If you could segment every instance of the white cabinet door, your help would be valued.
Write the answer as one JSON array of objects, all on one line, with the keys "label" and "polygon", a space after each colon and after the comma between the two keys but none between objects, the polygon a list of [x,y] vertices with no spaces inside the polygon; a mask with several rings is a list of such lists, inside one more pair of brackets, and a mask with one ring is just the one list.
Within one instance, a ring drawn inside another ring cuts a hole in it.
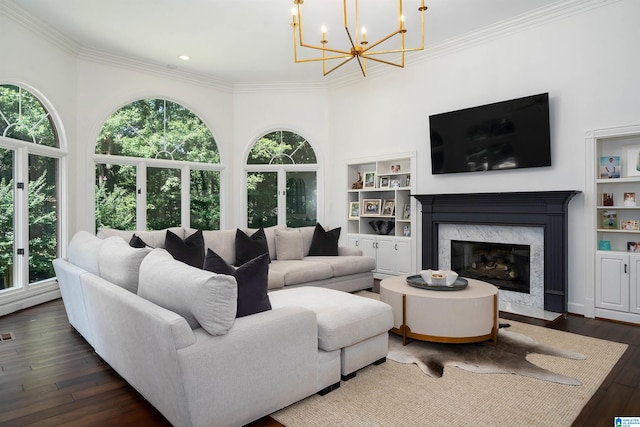
[{"label": "white cabinet door", "polygon": [[410,239],[396,239],[395,247],[396,251],[396,268],[397,274],[402,275],[409,275],[414,274],[412,265],[411,243]]},{"label": "white cabinet door", "polygon": [[628,312],[629,310],[629,256],[625,254],[598,252],[596,256],[596,307]]},{"label": "white cabinet door", "polygon": [[630,262],[630,288],[629,293],[630,297],[629,312],[640,314],[640,254],[629,254]]},{"label": "white cabinet door", "polygon": [[360,235],[360,248],[363,252],[363,256],[367,256],[376,259],[376,237],[371,235]]},{"label": "white cabinet door", "polygon": [[392,237],[377,237],[377,272],[379,273],[392,275],[396,273],[396,262],[395,239]]},{"label": "white cabinet door", "polygon": [[359,249],[361,249],[360,244],[360,240],[359,235],[348,235],[347,238],[347,247]]}]

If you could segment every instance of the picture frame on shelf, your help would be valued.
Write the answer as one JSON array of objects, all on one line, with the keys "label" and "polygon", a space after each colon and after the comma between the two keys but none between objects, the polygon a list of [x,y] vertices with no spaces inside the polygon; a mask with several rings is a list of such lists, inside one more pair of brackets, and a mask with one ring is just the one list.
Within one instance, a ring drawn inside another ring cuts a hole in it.
[{"label": "picture frame on shelf", "polygon": [[361,216],[379,216],[381,211],[381,199],[363,199],[362,203],[362,207]]},{"label": "picture frame on shelf", "polygon": [[353,201],[355,202],[350,202],[349,211],[349,219],[358,219],[360,216],[360,203],[357,201]]},{"label": "picture frame on shelf", "polygon": [[621,160],[620,156],[600,156],[600,178],[606,179],[619,178],[621,177]]},{"label": "picture frame on shelf", "polygon": [[386,216],[393,216],[395,213],[395,200],[391,199],[389,200],[384,200],[383,206],[381,215]]},{"label": "picture frame on shelf", "polygon": [[620,225],[622,226],[620,227],[622,230],[635,231],[640,230],[640,221],[636,220],[621,220]]},{"label": "picture frame on shelf", "polygon": [[399,173],[401,171],[401,167],[400,164],[394,164],[396,165],[391,165],[391,173]]},{"label": "picture frame on shelf", "polygon": [[634,253],[640,252],[640,242],[627,242],[627,251],[630,252],[636,252]]},{"label": "picture frame on shelf", "polygon": [[365,189],[370,188],[375,188],[376,179],[376,175],[375,171],[371,171],[369,172],[364,172],[363,188]]},{"label": "picture frame on shelf", "polygon": [[411,179],[411,175],[407,175],[405,179],[405,183],[404,187],[410,187]]},{"label": "picture frame on shelf", "polygon": [[602,228],[607,229],[617,229],[618,227],[617,211],[615,210],[604,210],[602,216]]},{"label": "picture frame on shelf", "polygon": [[397,178],[394,178],[390,180],[390,188],[400,188],[400,186],[401,180]]},{"label": "picture frame on shelf", "polygon": [[626,172],[626,176],[629,177],[640,176],[640,144],[625,146],[625,154]]},{"label": "picture frame on shelf", "polygon": [[411,205],[409,204],[405,204],[404,206],[402,219],[405,220],[410,220],[411,214]]},{"label": "picture frame on shelf", "polygon": [[602,193],[602,206],[614,206],[614,202],[613,193]]},{"label": "picture frame on shelf", "polygon": [[625,192],[624,194],[624,198],[623,205],[626,207],[635,207],[636,203],[635,192]]},{"label": "picture frame on shelf", "polygon": [[380,183],[379,187],[382,188],[389,188],[390,186],[390,178],[387,176],[381,176],[380,179]]},{"label": "picture frame on shelf", "polygon": [[412,236],[411,235],[411,226],[407,224],[403,226],[403,236],[408,237]]}]

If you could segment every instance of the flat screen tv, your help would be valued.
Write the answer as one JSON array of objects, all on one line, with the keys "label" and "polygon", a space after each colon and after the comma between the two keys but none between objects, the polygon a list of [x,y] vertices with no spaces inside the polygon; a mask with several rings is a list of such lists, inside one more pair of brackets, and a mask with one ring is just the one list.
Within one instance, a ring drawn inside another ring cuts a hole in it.
[{"label": "flat screen tv", "polygon": [[429,116],[431,148],[432,174],[439,174],[551,166],[550,132],[549,119],[549,100],[548,93],[536,95]]}]

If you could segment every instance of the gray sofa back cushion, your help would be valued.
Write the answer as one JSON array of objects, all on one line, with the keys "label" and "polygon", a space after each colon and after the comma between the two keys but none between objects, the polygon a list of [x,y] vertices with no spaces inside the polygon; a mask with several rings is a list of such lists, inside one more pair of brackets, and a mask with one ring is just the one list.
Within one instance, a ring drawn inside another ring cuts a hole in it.
[{"label": "gray sofa back cushion", "polygon": [[224,335],[232,327],[236,315],[238,291],[236,281],[232,276],[220,275],[192,267],[176,260],[165,249],[155,249],[141,262],[138,291],[138,295],[160,306],[175,312],[184,317],[193,330],[200,326],[212,335]]},{"label": "gray sofa back cushion", "polygon": [[104,240],[99,252],[98,258],[101,275],[104,279],[132,292],[137,294],[140,264],[145,257],[151,252],[151,248],[132,248],[121,236],[112,236]]},{"label": "gray sofa back cushion", "polygon": [[98,229],[97,236],[102,239],[113,236],[121,236],[126,242],[130,241],[134,233],[144,241],[148,246],[155,248],[164,248],[165,246],[166,230],[170,230],[183,240],[185,237],[185,230],[181,227],[173,227],[161,230],[145,231],[121,230],[103,227]]},{"label": "gray sofa back cushion", "polygon": [[94,235],[86,231],[79,231],[74,236],[70,242],[68,248],[68,258],[69,262],[87,271],[100,276],[100,271],[98,259],[99,252],[101,247],[104,242]]}]

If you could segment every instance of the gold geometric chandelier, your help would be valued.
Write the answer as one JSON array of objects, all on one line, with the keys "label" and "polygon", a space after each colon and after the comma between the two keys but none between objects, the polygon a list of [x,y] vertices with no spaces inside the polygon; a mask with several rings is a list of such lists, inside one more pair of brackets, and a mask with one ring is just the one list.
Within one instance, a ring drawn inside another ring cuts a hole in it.
[{"label": "gold geometric chandelier", "polygon": [[[365,26],[359,31],[359,21],[358,0],[355,0],[355,23],[354,38],[348,27],[347,0],[343,0],[344,26],[351,46],[347,50],[330,48],[326,35],[326,26],[321,29],[322,37],[320,41],[321,45],[311,45],[303,42],[303,25],[301,9],[304,0],[293,0],[294,6],[292,10],[292,20],[294,48],[294,59],[295,63],[323,61],[323,72],[325,76],[355,58],[358,62],[363,75],[366,76],[366,64],[368,60],[403,68],[406,52],[424,50],[424,11],[428,9],[424,4],[424,0],[421,0],[421,6],[417,9],[421,14],[421,47],[405,48],[405,36],[406,32],[403,11],[403,0],[399,0],[398,29],[371,44],[367,41]],[[299,41],[299,47],[318,50],[322,52],[322,56],[308,59],[299,59],[297,51]],[[398,48],[381,50],[374,49],[395,36],[399,36],[400,42]],[[398,62],[386,60],[378,56],[399,53],[400,57]],[[327,61],[343,60],[331,68],[327,70]]]}]

